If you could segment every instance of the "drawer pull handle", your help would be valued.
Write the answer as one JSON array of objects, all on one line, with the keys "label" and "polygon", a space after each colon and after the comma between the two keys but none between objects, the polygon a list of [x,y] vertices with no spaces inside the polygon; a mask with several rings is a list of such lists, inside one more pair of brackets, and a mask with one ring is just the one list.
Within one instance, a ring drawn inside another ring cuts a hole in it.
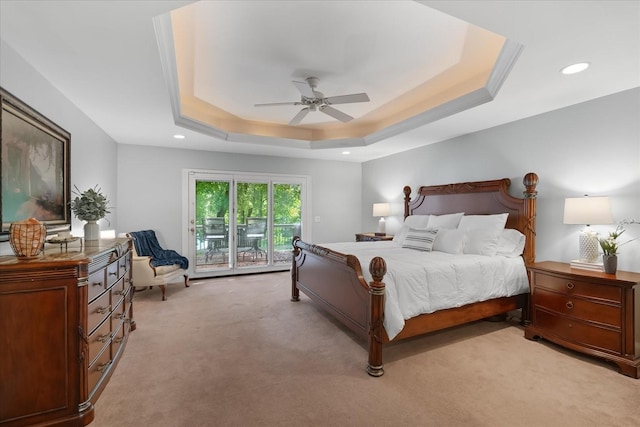
[{"label": "drawer pull handle", "polygon": [[572,288],[573,290],[575,286],[572,282],[568,282],[566,286],[567,286],[567,288],[571,290]]},{"label": "drawer pull handle", "polygon": [[107,369],[108,367],[111,363],[111,361],[110,361],[103,363],[98,366],[97,371],[101,373],[104,373]]},{"label": "drawer pull handle", "polygon": [[120,320],[125,320],[126,318],[126,314],[124,313],[122,313],[116,316],[116,318]]},{"label": "drawer pull handle", "polygon": [[111,337],[110,334],[105,334],[107,335],[102,335],[97,338],[97,342],[98,341],[102,343],[105,343]]},{"label": "drawer pull handle", "polygon": [[574,305],[572,301],[568,301],[566,304],[566,308],[569,309],[573,309]]},{"label": "drawer pull handle", "polygon": [[123,295],[124,293],[125,292],[121,290],[118,290],[114,291],[114,294],[117,295]]},{"label": "drawer pull handle", "polygon": [[97,313],[100,314],[104,314],[108,312],[111,308],[110,304],[109,306],[105,307],[98,307],[96,310]]},{"label": "drawer pull handle", "polygon": [[92,282],[92,285],[95,286],[102,286],[102,282],[100,281],[96,281],[98,282]]},{"label": "drawer pull handle", "polygon": [[109,272],[109,275],[114,276],[118,275],[117,274],[117,272]]},{"label": "drawer pull handle", "polygon": [[123,337],[118,337],[113,340],[116,343],[121,343],[123,341]]}]

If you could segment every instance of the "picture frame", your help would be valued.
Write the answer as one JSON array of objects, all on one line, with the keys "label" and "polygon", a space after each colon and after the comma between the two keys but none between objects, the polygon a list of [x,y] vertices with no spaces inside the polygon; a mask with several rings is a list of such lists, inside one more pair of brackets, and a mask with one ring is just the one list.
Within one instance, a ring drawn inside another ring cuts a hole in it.
[{"label": "picture frame", "polygon": [[0,241],[7,241],[9,228],[12,222],[31,218],[35,218],[44,224],[49,232],[69,230],[71,225],[70,194],[70,150],[71,134],[51,121],[0,86],[1,113],[0,118],[0,218],[1,222]]}]

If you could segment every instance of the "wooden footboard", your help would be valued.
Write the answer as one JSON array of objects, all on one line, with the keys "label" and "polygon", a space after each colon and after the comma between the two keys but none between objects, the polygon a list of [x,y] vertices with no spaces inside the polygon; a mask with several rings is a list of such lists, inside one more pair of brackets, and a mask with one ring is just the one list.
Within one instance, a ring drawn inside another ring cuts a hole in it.
[{"label": "wooden footboard", "polygon": [[380,257],[373,258],[369,267],[373,280],[369,285],[364,279],[360,263],[355,256],[341,253],[319,246],[304,242],[297,236],[293,238],[292,283],[292,301],[299,301],[299,291],[303,292],[317,305],[331,314],[342,323],[363,338],[367,339],[369,344],[369,359],[366,371],[373,376],[383,375],[382,354],[382,343],[388,340],[383,324],[384,314],[384,284],[382,280],[386,270],[386,262]]}]

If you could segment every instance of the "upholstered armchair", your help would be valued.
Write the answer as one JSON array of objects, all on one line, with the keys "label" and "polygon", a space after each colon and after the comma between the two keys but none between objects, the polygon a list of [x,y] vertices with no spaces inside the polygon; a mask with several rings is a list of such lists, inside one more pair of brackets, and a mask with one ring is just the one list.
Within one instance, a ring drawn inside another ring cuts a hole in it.
[{"label": "upholstered armchair", "polygon": [[162,294],[162,300],[166,301],[166,285],[174,283],[184,283],[185,287],[189,287],[188,266],[188,260],[172,250],[168,250],[162,249],[158,242],[154,230],[144,230],[146,231],[132,232],[127,234],[134,242],[132,266],[132,280],[135,289],[150,289],[157,285],[161,290]]}]

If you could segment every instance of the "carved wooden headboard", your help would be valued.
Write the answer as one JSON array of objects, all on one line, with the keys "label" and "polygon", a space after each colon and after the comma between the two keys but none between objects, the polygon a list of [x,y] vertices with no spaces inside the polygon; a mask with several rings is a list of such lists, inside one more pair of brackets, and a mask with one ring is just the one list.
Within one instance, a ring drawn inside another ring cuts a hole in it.
[{"label": "carved wooden headboard", "polygon": [[511,181],[507,178],[497,180],[426,186],[420,187],[414,200],[410,198],[411,190],[409,186],[404,187],[404,216],[433,214],[437,215],[460,212],[470,215],[486,214],[509,213],[506,228],[517,229],[525,235],[526,241],[523,256],[526,265],[535,262],[535,230],[536,204],[538,177],[535,173],[529,173],[524,176],[523,181],[525,188],[523,198],[518,198],[510,195],[508,191]]}]

